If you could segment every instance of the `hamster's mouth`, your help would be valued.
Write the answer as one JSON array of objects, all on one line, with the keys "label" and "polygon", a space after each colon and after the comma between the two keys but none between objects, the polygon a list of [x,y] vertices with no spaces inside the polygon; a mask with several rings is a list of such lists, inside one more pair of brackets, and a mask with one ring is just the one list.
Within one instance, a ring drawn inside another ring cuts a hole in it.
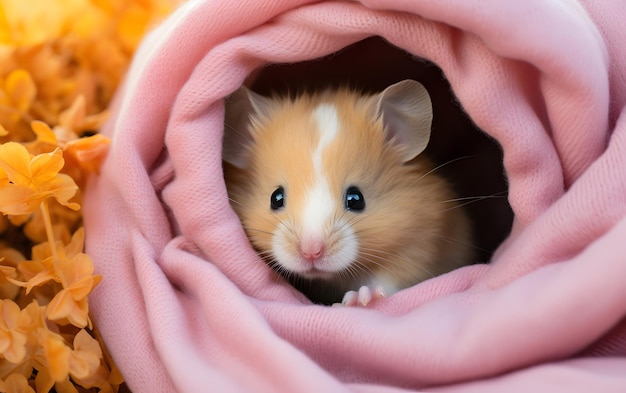
[{"label": "hamster's mouth", "polygon": [[307,279],[330,279],[336,277],[339,271],[322,267],[312,264],[298,264],[293,266],[282,263],[278,260],[275,260],[273,265],[278,271],[287,272],[301,277]]},{"label": "hamster's mouth", "polygon": [[327,279],[331,278],[335,276],[336,272],[332,271],[322,270],[314,266],[309,269],[304,271],[294,272],[295,273],[305,278],[312,279]]},{"label": "hamster's mouth", "polygon": [[343,273],[353,265],[359,254],[359,242],[350,224],[341,220],[337,220],[330,231],[322,227],[314,226],[314,230],[307,230],[314,235],[302,235],[297,228],[292,228],[282,225],[273,233],[271,241],[271,253],[277,270],[292,274],[309,279],[324,279],[335,278]]}]

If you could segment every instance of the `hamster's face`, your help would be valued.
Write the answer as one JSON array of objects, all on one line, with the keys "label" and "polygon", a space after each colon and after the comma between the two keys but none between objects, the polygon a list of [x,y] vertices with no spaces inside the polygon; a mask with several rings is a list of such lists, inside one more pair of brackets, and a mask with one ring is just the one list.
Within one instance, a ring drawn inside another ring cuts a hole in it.
[{"label": "hamster's face", "polygon": [[[242,220],[245,229],[255,247],[277,270],[308,278],[355,277],[385,269],[399,248],[422,240],[414,238],[419,231],[429,232],[437,219],[429,214],[428,201],[442,198],[428,181],[421,182],[419,191],[406,183],[416,183],[427,169],[404,164],[398,147],[386,142],[381,120],[368,115],[368,102],[358,102],[346,95],[330,102],[301,100],[284,102],[273,110],[270,116],[253,121],[252,128],[255,141],[249,148],[249,166],[242,177],[229,186],[233,206]],[[420,220],[414,219],[416,209],[425,209]],[[424,252],[429,252],[428,236],[424,236]]]}]

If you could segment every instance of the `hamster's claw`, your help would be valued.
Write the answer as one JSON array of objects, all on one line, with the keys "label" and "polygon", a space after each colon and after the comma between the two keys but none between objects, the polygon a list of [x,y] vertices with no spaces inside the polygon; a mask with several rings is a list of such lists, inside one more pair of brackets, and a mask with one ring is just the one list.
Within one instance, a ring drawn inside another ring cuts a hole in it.
[{"label": "hamster's claw", "polygon": [[366,307],[373,302],[377,300],[380,300],[386,297],[385,290],[381,287],[376,287],[373,291],[367,286],[363,286],[357,291],[348,291],[344,296],[341,305],[349,307],[360,307],[358,306]]}]

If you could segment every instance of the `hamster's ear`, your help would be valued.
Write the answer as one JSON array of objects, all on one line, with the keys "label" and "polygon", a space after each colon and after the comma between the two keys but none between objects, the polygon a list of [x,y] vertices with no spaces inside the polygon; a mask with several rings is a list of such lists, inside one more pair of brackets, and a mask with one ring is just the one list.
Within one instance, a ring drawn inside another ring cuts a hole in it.
[{"label": "hamster's ear", "polygon": [[377,115],[381,116],[387,133],[387,138],[402,147],[403,157],[404,162],[410,161],[423,151],[429,142],[432,119],[432,104],[428,92],[422,84],[413,80],[404,80],[388,87],[376,96],[377,102]]},{"label": "hamster's ear", "polygon": [[254,142],[254,136],[250,130],[250,124],[253,117],[263,117],[267,115],[270,109],[271,103],[271,99],[262,96],[253,92],[244,86],[242,87],[226,98],[225,105],[224,139],[223,146],[223,160],[239,168],[246,168],[248,164],[248,154],[249,146]]}]

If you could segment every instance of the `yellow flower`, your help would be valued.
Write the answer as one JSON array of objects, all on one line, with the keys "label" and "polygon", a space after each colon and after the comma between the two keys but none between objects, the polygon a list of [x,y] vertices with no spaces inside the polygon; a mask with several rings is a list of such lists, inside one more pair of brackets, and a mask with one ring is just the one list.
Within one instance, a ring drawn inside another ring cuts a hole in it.
[{"label": "yellow flower", "polygon": [[17,48],[11,57],[17,64],[4,70],[0,64],[0,76],[4,73],[11,74],[16,67],[27,72],[36,89],[36,94],[27,112],[21,112],[17,122],[15,114],[12,118],[0,111],[0,120],[9,132],[11,140],[22,142],[32,140],[33,135],[29,125],[32,120],[36,119],[57,125],[59,113],[70,105],[77,93],[76,83],[72,79],[72,73],[68,73],[68,68],[72,59],[60,52],[61,48],[51,43],[28,48]]},{"label": "yellow flower", "polygon": [[15,364],[20,363],[26,355],[26,349],[25,345],[27,341],[26,335],[19,331],[20,317],[20,307],[12,301],[7,299],[0,300],[0,353],[8,361]]},{"label": "yellow flower", "polygon": [[[27,295],[34,288],[50,281],[59,282],[64,289],[59,292],[60,296],[53,298],[52,311],[47,311],[55,317],[49,317],[54,320],[66,318],[71,314],[79,319],[79,314],[74,313],[85,314],[84,318],[80,318],[81,321],[86,320],[87,304],[80,303],[101,280],[101,276],[92,276],[94,267],[90,257],[82,252],[84,244],[84,228],[80,227],[73,235],[70,242],[65,246],[60,242],[55,245],[56,251],[52,250],[49,242],[40,243],[32,248],[32,260],[24,260],[17,265],[18,270],[26,281],[22,282],[7,275],[6,279],[16,285],[26,288]],[[79,302],[79,310],[75,310],[72,301]],[[82,327],[87,324],[82,323],[77,327]]]},{"label": "yellow flower", "polygon": [[[90,326],[87,297],[102,278],[95,274],[92,261],[83,251],[84,233],[81,229],[70,235],[80,222],[79,202],[87,174],[96,173],[111,141],[97,133],[106,119],[108,106],[146,29],[169,13],[181,0],[0,0],[0,142],[20,142],[0,144],[0,213],[0,231],[9,241],[0,241],[0,299],[14,299],[0,302],[0,392],[44,392],[116,392],[124,380],[110,357],[102,351],[103,343],[95,340],[81,327]],[[32,246],[31,261],[23,256]]]},{"label": "yellow flower", "polygon": [[49,197],[53,197],[61,204],[74,210],[79,208],[79,204],[68,202],[76,193],[78,188],[70,176],[59,173],[64,164],[61,150],[57,148],[54,152],[32,156],[25,147],[18,143],[8,142],[0,146],[0,167],[4,172],[0,177],[0,210],[5,214],[18,215],[31,213],[36,209]]},{"label": "yellow flower", "polygon": [[[14,267],[8,266],[0,265],[0,285],[10,282],[6,279],[10,278],[11,279],[15,279],[16,275],[16,270]],[[11,296],[3,296],[3,298],[7,298]],[[0,293],[2,293],[1,290]]]},{"label": "yellow flower", "polygon": [[98,342],[86,330],[82,329],[74,336],[73,349],[68,346],[60,335],[48,331],[43,334],[45,355],[47,367],[41,370],[36,380],[39,391],[49,391],[54,385],[58,392],[69,387],[69,377],[77,381],[86,382],[80,384],[84,387],[91,387],[95,383],[106,387],[106,373],[100,376],[101,369],[102,351]]},{"label": "yellow flower", "polygon": [[54,146],[64,146],[78,139],[80,134],[85,131],[92,131],[100,128],[108,116],[108,112],[105,111],[95,115],[87,115],[86,99],[83,95],[79,95],[74,100],[71,106],[67,109],[61,112],[59,116],[59,125],[51,129],[45,122],[39,121],[32,121],[31,126],[37,138],[37,142]]},{"label": "yellow flower", "polygon": [[53,252],[48,242],[34,246],[32,252],[32,260],[20,262],[17,268],[27,281],[23,282],[7,277],[8,280],[16,285],[25,287],[28,294],[34,287],[39,286],[51,281],[60,283],[62,288],[52,299],[47,307],[46,316],[51,320],[64,324],[68,322],[77,327],[91,326],[88,314],[88,306],[87,297],[103,277],[99,275],[93,275],[94,267],[92,260],[88,255],[81,252],[84,244],[84,231],[81,227],[74,235],[70,243],[65,247],[60,243],[55,245],[57,252]]},{"label": "yellow flower", "polygon": [[51,38],[55,38],[67,33],[72,28],[71,23],[80,21],[88,9],[88,1],[82,0],[33,0],[25,1],[1,0],[0,6],[9,18],[5,17],[4,30],[0,36],[6,37],[3,43],[25,46],[39,44]]},{"label": "yellow flower", "polygon": [[7,280],[15,284],[26,288],[26,294],[29,294],[33,288],[44,284],[52,280],[58,280],[54,267],[52,255],[51,256],[41,260],[23,261],[18,266],[19,271],[23,274],[27,281],[28,282],[22,282],[12,278],[7,277]]},{"label": "yellow flower", "polygon": [[60,335],[48,331],[43,334],[43,346],[48,365],[48,371],[50,376],[53,380],[58,382],[66,379],[69,373],[69,361],[71,354],[71,350],[65,343],[63,339]]},{"label": "yellow flower", "polygon": [[0,362],[0,378],[4,378],[13,373],[18,373],[30,378],[33,368],[43,369],[42,365],[47,364],[42,345],[42,340],[43,334],[49,330],[43,317],[45,307],[40,306],[37,302],[33,301],[20,312],[19,332],[23,333],[27,337],[26,348],[26,356],[20,363],[16,364],[5,362]]},{"label": "yellow flower", "polygon": [[[80,212],[68,209],[57,203],[53,200],[48,202],[50,219],[52,223],[53,232],[55,240],[67,243],[71,237],[71,233],[69,231],[77,226],[82,218]],[[40,208],[31,215],[21,216],[10,216],[10,220],[15,226],[19,226],[23,224],[23,234],[34,243],[39,243],[47,241],[47,235],[45,225],[46,218]],[[26,218],[25,222],[20,223],[20,218]],[[78,199],[76,195],[74,200]]]},{"label": "yellow flower", "polygon": [[0,298],[5,299],[15,299],[18,294],[19,290],[9,279],[16,279],[17,275],[16,266],[21,262],[25,260],[25,257],[18,251],[9,247],[4,247],[0,246]]},{"label": "yellow flower", "polygon": [[102,357],[102,351],[97,340],[96,340],[83,329],[74,337],[73,348],[69,362],[69,369],[70,373],[74,378],[81,379],[87,378],[95,372],[99,368]]},{"label": "yellow flower", "polygon": [[84,327],[91,324],[88,315],[88,306],[87,297],[93,289],[101,280],[101,275],[93,275],[94,267],[90,257],[86,254],[80,253],[70,259],[61,259],[55,262],[55,269],[63,287],[63,289],[57,293],[48,306],[47,311],[47,316],[50,320],[57,321],[62,321],[66,319],[75,326],[80,327]]},{"label": "yellow flower", "polygon": [[0,119],[14,123],[26,116],[37,94],[37,89],[29,73],[22,69],[18,69],[11,72],[3,82],[0,98]]},{"label": "yellow flower", "polygon": [[19,374],[11,374],[4,381],[0,380],[0,391],[8,393],[35,393],[35,391],[29,386],[28,381],[23,375]]},{"label": "yellow flower", "polygon": [[66,161],[64,172],[70,175],[76,181],[81,182],[86,174],[97,172],[103,158],[108,150],[110,140],[102,135],[96,134],[86,137],[78,137],[82,132],[97,129],[101,126],[108,115],[107,111],[96,115],[86,116],[86,101],[82,95],[77,97],[71,107],[59,115],[60,124],[51,129],[47,124],[41,121],[33,121],[30,126],[37,137],[35,142],[27,145],[31,153],[48,151],[57,146],[62,147]]}]

